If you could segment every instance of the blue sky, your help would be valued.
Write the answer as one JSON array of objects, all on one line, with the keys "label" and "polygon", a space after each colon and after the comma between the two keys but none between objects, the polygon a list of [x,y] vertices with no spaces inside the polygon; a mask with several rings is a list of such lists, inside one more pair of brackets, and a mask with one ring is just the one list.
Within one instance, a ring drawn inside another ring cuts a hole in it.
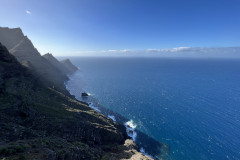
[{"label": "blue sky", "polygon": [[1,21],[0,26],[5,27],[21,27],[23,31],[32,41],[41,54],[51,52],[55,55],[78,55],[89,54],[92,50],[94,53],[106,51],[129,50],[166,49],[181,47],[221,47],[240,46],[240,0],[60,0],[0,0],[0,17]]}]

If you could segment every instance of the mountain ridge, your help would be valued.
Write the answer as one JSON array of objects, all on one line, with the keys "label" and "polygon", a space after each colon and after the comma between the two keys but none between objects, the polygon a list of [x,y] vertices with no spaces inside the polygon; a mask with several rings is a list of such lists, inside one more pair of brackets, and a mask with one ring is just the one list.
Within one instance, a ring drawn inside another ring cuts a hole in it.
[{"label": "mountain ridge", "polygon": [[[63,61],[59,61],[50,53],[46,53],[48,54],[45,54],[42,56],[58,69],[64,74],[70,74],[78,70],[77,67],[74,66],[69,59],[63,60]],[[63,63],[63,62],[64,61],[68,61],[68,64]]]},{"label": "mountain ridge", "polygon": [[[20,63],[24,64],[28,63],[30,68],[38,79],[47,86],[50,87],[54,87],[58,90],[65,93],[65,94],[69,94],[65,87],[64,83],[67,79],[68,81],[67,73],[63,72],[62,72],[61,68],[58,68],[55,66],[39,53],[27,36],[25,36],[20,28],[15,28],[11,29],[7,27],[0,27],[0,42],[5,46],[6,46],[10,53],[14,55]],[[69,73],[73,73],[72,71],[70,72],[69,70]]]},{"label": "mountain ridge", "polygon": [[66,59],[59,62],[61,63],[68,69],[70,73],[74,72],[78,70],[78,68],[72,64],[72,62],[68,59]]}]

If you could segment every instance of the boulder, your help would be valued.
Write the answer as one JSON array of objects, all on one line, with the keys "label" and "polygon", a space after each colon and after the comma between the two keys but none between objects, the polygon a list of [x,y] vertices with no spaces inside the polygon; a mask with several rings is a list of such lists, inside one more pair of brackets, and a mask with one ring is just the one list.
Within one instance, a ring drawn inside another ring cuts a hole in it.
[{"label": "boulder", "polygon": [[83,97],[85,97],[90,96],[85,92],[84,92],[80,95]]}]

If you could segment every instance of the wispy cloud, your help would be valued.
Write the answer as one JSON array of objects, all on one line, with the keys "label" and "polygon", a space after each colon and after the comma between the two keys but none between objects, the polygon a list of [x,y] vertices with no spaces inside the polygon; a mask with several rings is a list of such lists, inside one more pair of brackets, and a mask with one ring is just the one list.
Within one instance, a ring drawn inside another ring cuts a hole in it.
[{"label": "wispy cloud", "polygon": [[129,53],[137,51],[135,50],[126,49],[120,50],[115,50],[112,49],[108,50],[103,50],[100,52],[105,53]]},{"label": "wispy cloud", "polygon": [[153,49],[137,50],[127,49],[117,50],[113,49],[97,51],[77,51],[73,53],[68,53],[71,55],[96,56],[121,56],[128,57],[126,56],[138,57],[136,56],[143,57],[239,57],[240,59],[240,47],[217,47],[213,48],[195,47],[176,47],[178,48],[162,49]]},{"label": "wispy cloud", "polygon": [[32,14],[29,10],[25,10],[26,13],[30,15]]}]

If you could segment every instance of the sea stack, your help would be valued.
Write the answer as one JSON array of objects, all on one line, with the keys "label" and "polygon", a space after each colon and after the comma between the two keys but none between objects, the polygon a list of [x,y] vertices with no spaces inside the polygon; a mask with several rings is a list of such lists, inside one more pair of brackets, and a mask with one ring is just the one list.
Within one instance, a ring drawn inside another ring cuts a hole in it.
[{"label": "sea stack", "polygon": [[88,97],[90,95],[88,93],[84,92],[80,95],[83,97]]}]

